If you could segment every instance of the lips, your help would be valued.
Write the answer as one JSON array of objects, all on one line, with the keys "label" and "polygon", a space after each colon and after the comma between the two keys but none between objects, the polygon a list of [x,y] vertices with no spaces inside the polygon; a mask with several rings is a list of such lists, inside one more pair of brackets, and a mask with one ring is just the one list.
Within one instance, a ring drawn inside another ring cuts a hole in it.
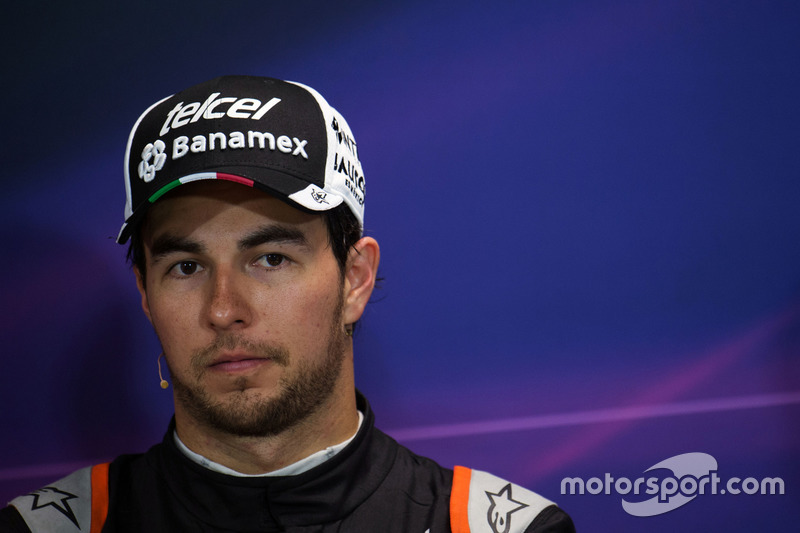
[{"label": "lips", "polygon": [[261,366],[267,364],[271,363],[271,359],[265,357],[261,357],[249,354],[224,354],[217,358],[209,365],[209,369],[213,371],[226,373],[245,372]]}]

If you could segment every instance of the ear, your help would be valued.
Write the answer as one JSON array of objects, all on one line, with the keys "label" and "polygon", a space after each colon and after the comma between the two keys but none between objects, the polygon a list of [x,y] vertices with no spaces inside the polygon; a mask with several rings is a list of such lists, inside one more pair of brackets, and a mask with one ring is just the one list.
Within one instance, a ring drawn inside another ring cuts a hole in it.
[{"label": "ear", "polygon": [[152,320],[146,290],[145,283],[143,279],[140,271],[137,266],[133,268],[136,279],[137,289],[139,290],[141,297],[141,303],[144,313],[152,325]]},{"label": "ear", "polygon": [[345,275],[345,286],[343,318],[345,324],[352,324],[360,318],[368,302],[374,287],[380,258],[380,251],[378,243],[371,237],[363,237],[352,247],[349,253]]}]

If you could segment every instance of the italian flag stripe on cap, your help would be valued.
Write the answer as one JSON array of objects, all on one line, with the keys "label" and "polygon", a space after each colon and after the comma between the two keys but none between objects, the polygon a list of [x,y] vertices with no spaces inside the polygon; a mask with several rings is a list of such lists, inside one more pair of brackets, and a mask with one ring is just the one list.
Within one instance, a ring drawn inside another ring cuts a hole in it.
[{"label": "italian flag stripe on cap", "polygon": [[147,201],[152,204],[169,191],[180,185],[196,181],[210,179],[217,179],[235,182],[246,186],[253,187],[254,181],[250,179],[230,174],[218,173],[211,172],[209,173],[198,173],[183,177],[173,181],[164,186],[153,194]]}]

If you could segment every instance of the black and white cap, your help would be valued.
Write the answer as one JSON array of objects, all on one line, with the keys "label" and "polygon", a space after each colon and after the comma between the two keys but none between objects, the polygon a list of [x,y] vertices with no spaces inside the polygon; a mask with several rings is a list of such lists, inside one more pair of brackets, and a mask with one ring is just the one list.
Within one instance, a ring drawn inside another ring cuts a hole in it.
[{"label": "black and white cap", "polygon": [[125,157],[125,179],[126,193],[125,220],[116,242],[124,244],[151,204],[174,187],[197,180],[212,179],[229,180],[260,189],[306,211],[327,211],[345,202],[363,227],[365,184],[356,144],[346,121],[317,91],[304,85],[271,78],[247,76],[224,76],[199,84],[153,104],[138,120],[131,131]]}]

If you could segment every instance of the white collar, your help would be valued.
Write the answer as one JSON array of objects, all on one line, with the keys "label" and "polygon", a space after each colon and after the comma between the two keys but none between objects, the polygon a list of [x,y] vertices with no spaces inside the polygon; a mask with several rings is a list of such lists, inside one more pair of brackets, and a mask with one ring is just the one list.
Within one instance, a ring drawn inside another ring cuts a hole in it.
[{"label": "white collar", "polygon": [[252,475],[241,473],[210,460],[190,450],[179,438],[176,430],[173,434],[174,441],[179,450],[191,460],[213,471],[228,475],[242,477],[267,477],[297,475],[307,471],[323,463],[337,454],[354,439],[364,420],[364,415],[358,410],[359,419],[357,431],[350,438],[341,443],[326,448],[310,455],[294,463],[269,473]]}]

